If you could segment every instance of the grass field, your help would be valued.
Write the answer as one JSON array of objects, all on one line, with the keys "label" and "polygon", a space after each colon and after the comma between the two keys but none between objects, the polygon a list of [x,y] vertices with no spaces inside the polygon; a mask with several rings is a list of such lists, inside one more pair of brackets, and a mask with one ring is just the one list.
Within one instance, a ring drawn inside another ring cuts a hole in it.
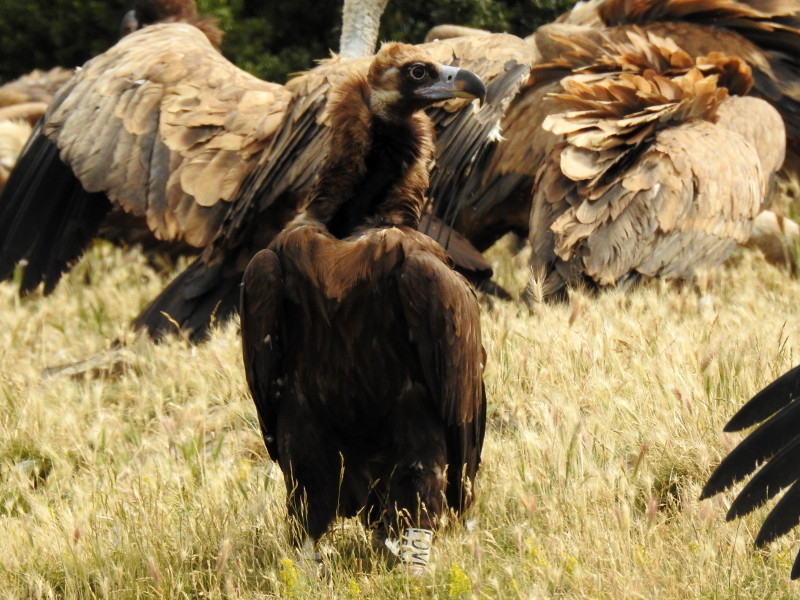
[{"label": "grass field", "polygon": [[[12,284],[0,284],[0,598],[504,598],[667,599],[800,597],[800,584],[789,581],[789,568],[799,545],[791,536],[758,552],[751,544],[766,510],[730,525],[723,520],[730,494],[699,503],[699,490],[713,468],[741,437],[721,433],[725,421],[753,393],[800,360],[800,282],[745,251],[723,268],[702,273],[693,287],[654,283],[629,294],[607,293],[596,299],[577,292],[569,304],[521,310],[516,303],[497,302],[483,311],[489,422],[476,502],[466,516],[466,525],[451,525],[436,538],[431,568],[423,577],[413,577],[370,550],[363,530],[354,521],[339,522],[323,542],[331,569],[327,578],[314,577],[288,546],[282,477],[263,447],[241,365],[237,323],[220,327],[208,343],[195,348],[178,338],[157,346],[128,334],[128,321],[165,283],[138,255],[99,245],[64,279],[53,296],[19,299]],[[499,250],[494,255],[499,276],[510,287],[519,289],[525,263]],[[56,372],[44,370],[97,355],[116,337],[127,340],[122,350],[88,368]]]}]

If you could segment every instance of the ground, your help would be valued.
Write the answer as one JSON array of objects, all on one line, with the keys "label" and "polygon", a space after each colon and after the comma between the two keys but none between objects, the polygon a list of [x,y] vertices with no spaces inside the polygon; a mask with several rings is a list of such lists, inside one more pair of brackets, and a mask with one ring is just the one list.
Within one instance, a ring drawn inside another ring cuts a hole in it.
[{"label": "ground", "polygon": [[[157,346],[127,331],[129,320],[166,282],[137,254],[98,244],[62,282],[52,296],[18,299],[13,283],[0,284],[0,598],[522,598],[649,599],[797,597],[800,589],[788,576],[798,545],[794,534],[757,552],[751,545],[766,510],[732,524],[723,520],[731,493],[700,503],[697,495],[712,469],[742,436],[721,433],[724,423],[751,394],[800,361],[799,281],[746,250],[721,268],[702,272],[694,285],[650,284],[629,294],[607,293],[595,298],[577,291],[565,305],[522,308],[518,303],[497,301],[482,311],[489,421],[475,503],[461,524],[451,524],[436,537],[430,572],[415,578],[371,550],[363,530],[353,521],[340,521],[324,541],[330,575],[317,578],[288,546],[282,477],[263,446],[241,363],[238,321],[219,327],[207,344],[196,347],[177,337]],[[517,292],[525,276],[524,257],[511,258],[508,243],[490,254],[502,282]],[[125,343],[112,353],[104,352],[116,338]],[[93,356],[91,364],[72,364]]]}]

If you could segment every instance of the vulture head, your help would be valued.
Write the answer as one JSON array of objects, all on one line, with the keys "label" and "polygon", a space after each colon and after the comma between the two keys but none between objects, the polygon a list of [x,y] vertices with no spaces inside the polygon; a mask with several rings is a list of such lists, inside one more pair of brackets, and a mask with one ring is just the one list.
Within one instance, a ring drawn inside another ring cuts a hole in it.
[{"label": "vulture head", "polygon": [[430,61],[424,53],[414,46],[397,43],[388,43],[383,45],[371,64],[367,80],[371,90],[370,101],[370,108],[375,115],[390,122],[406,119],[412,114],[438,101],[454,98],[478,98],[484,101],[486,90],[480,78],[472,72],[451,66],[440,65]]},{"label": "vulture head", "polygon": [[330,115],[331,131],[329,150],[310,198],[307,215],[326,224],[330,233],[343,240],[362,226],[400,225],[417,228],[429,182],[428,167],[433,152],[433,126],[423,109],[437,102],[457,98],[485,98],[486,89],[479,77],[472,72],[436,63],[416,47],[397,43],[385,43],[373,59],[366,75],[357,73],[343,79],[332,92]]},{"label": "vulture head", "polygon": [[122,37],[152,24],[170,22],[181,22],[190,24],[198,28],[205,33],[211,43],[219,49],[224,34],[217,26],[216,19],[200,17],[198,13],[195,0],[135,0],[132,9],[125,14],[121,24],[120,33]]}]

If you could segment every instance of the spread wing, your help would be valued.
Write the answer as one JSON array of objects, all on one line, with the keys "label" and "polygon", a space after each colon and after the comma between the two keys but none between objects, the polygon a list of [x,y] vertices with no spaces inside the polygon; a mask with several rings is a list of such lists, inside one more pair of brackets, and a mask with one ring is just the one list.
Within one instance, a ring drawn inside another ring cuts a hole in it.
[{"label": "spread wing", "polygon": [[425,379],[447,428],[448,458],[448,503],[457,510],[464,509],[469,499],[468,482],[474,478],[479,464],[485,428],[486,407],[482,376],[485,355],[481,344],[479,308],[475,297],[466,282],[435,256],[422,252],[412,252],[406,259],[399,277],[400,297],[412,341],[416,347],[422,363]]},{"label": "spread wing", "polygon": [[[800,426],[800,367],[795,367],[762,390],[746,403],[726,425],[725,431],[737,431],[767,419],[747,436],[717,467],[702,490],[701,499],[710,497],[730,487],[750,474],[755,474],[737,496],[725,517],[729,520],[747,514],[765,503],[787,487],[791,486],[767,516],[755,540],[756,546],[761,546],[788,532],[800,523]],[[800,555],[799,553],[790,572],[793,579],[800,577]]]},{"label": "spread wing", "polygon": [[[283,87],[259,80],[234,66],[218,53],[201,31],[189,25],[173,23],[152,26],[126,36],[112,48],[87,63],[56,95],[50,106],[39,134],[35,133],[4,190],[0,220],[0,276],[7,277],[20,259],[27,258],[24,293],[46,278],[48,292],[71,262],[77,259],[112,206],[144,219],[155,238],[201,247],[209,243],[230,206],[239,197],[241,185],[268,146],[288,104],[289,94]],[[86,212],[93,216],[91,223],[83,223],[79,217]],[[29,235],[36,230],[48,230],[52,235]]]},{"label": "spread wing", "polygon": [[281,393],[280,380],[283,376],[280,333],[284,280],[279,260],[272,250],[263,250],[255,256],[246,269],[242,285],[240,307],[243,356],[246,376],[256,407],[266,447],[273,460],[278,460],[277,442],[275,438],[276,416]]},{"label": "spread wing", "polygon": [[[502,34],[493,34],[458,38],[423,45],[440,62],[466,68],[480,75],[487,87],[487,98],[482,107],[447,104],[427,111],[436,126],[436,143],[429,192],[433,213],[451,226],[467,200],[468,190],[475,188],[486,163],[497,146],[503,143],[504,129],[503,118],[512,102],[528,78],[535,56],[535,49],[518,37]],[[445,247],[447,239],[437,238]]]},{"label": "spread wing", "polygon": [[199,248],[207,244],[219,224],[220,216],[238,195],[243,181],[267,146],[282,119],[290,95],[282,86],[259,80],[234,66],[213,48],[205,35],[196,28],[185,24],[163,24],[146,28],[123,38],[116,46],[86,64],[56,97],[47,114],[44,132],[59,148],[61,159],[68,164],[88,192],[105,192],[113,203],[132,213],[147,216],[148,224],[158,239],[182,239]]}]

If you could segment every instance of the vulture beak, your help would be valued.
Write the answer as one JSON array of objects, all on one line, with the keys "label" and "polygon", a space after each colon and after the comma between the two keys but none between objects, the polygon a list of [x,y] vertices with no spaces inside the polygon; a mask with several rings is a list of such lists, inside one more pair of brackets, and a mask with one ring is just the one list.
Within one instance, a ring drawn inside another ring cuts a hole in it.
[{"label": "vulture beak", "polygon": [[123,36],[127,35],[139,29],[139,24],[136,15],[135,10],[131,9],[124,16],[121,23],[120,28],[120,35]]},{"label": "vulture beak", "polygon": [[478,98],[481,103],[486,99],[486,88],[478,75],[470,71],[451,66],[441,65],[440,70],[440,76],[438,80],[426,87],[417,89],[417,94],[427,99],[436,100],[443,100],[456,97],[469,99]]}]

